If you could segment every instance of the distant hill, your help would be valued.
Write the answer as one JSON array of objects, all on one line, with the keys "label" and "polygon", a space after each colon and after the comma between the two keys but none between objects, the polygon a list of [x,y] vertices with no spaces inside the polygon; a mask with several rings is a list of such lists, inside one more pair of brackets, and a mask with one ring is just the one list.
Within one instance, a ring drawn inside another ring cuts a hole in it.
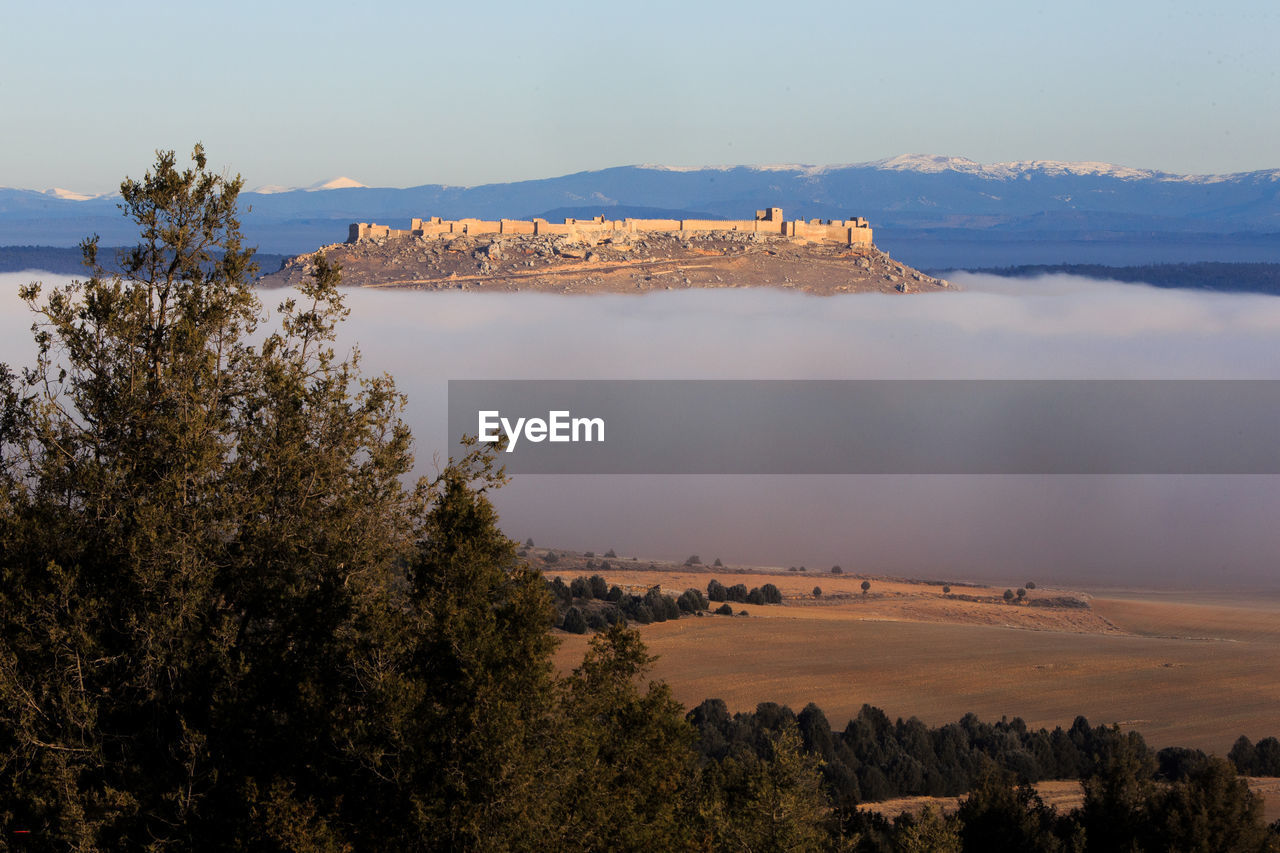
[{"label": "distant hill", "polygon": [[1127,282],[1140,282],[1163,288],[1210,290],[1222,292],[1247,292],[1280,295],[1280,263],[1183,263],[1117,267],[1085,264],[1029,265],[976,269],[971,271],[1010,277],[1030,277],[1052,274],[1065,274]]},{"label": "distant hill", "polygon": [[[76,276],[85,274],[81,250],[77,247],[33,246],[0,246],[0,272],[18,272],[26,270],[37,270],[60,275]],[[258,252],[254,255],[262,274],[269,274],[278,271],[285,259],[284,255]],[[121,248],[104,246],[99,249],[99,258],[109,269],[113,266],[110,259],[114,259]]]},{"label": "distant hill", "polygon": [[[370,221],[399,225],[416,216],[505,218],[655,215],[695,218],[741,218],[762,207],[782,207],[789,218],[866,216],[876,230],[876,244],[916,266],[963,268],[1035,263],[1100,263],[1114,265],[1207,261],[1280,262],[1280,169],[1214,176],[1188,176],[1105,164],[1038,161],[986,165],[955,157],[908,155],[887,160],[843,166],[746,166],[691,168],[624,166],[545,179],[469,187],[427,185],[404,189],[363,187],[281,190],[243,194],[245,238],[268,252],[294,254],[345,239],[349,222]],[[123,243],[133,237],[113,198],[70,199],[35,191],[0,189],[0,245],[73,245],[89,233],[99,233],[104,243]]]}]

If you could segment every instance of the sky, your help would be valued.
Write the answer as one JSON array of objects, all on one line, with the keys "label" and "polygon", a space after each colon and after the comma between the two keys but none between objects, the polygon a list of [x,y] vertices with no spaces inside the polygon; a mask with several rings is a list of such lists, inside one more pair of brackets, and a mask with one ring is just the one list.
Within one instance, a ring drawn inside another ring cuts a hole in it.
[{"label": "sky", "polygon": [[104,193],[146,170],[158,148],[185,152],[201,140],[214,166],[244,176],[247,185],[305,186],[343,175],[373,186],[468,185],[540,178],[619,165],[838,164],[919,152],[963,156],[986,163],[1033,159],[1102,161],[1183,173],[1221,173],[1280,167],[1274,140],[1280,136],[1280,4],[1250,0],[1205,3],[1164,0],[851,3],[813,0],[788,13],[776,1],[596,3],[590,2],[453,4],[387,1],[373,6],[331,2],[73,2],[9,4],[0,34],[0,186]]}]

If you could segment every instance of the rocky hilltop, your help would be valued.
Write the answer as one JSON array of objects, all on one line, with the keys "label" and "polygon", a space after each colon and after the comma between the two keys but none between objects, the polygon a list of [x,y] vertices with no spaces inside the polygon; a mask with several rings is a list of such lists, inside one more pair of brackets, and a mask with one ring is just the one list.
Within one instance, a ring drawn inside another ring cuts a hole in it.
[{"label": "rocky hilltop", "polygon": [[690,234],[653,232],[610,236],[599,241],[554,235],[500,235],[374,238],[325,246],[315,252],[285,259],[280,270],[260,279],[262,286],[295,286],[313,270],[315,256],[321,251],[342,268],[344,284],[365,287],[393,287],[428,290],[533,291],[564,293],[630,293],[691,288],[778,287],[824,295],[857,292],[912,293],[946,290],[950,284],[902,264],[875,248],[804,242],[781,236],[709,231]]}]

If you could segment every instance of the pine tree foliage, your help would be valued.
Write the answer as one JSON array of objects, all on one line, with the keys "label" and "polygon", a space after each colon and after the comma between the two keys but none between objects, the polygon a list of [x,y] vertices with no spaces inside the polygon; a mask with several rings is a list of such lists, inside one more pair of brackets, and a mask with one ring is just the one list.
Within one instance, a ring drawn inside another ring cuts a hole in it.
[{"label": "pine tree foliage", "polygon": [[153,171],[121,185],[122,209],[139,227],[140,240],[111,275],[98,260],[96,239],[82,245],[89,278],[44,293],[38,284],[22,291],[35,316],[36,364],[19,376],[4,370],[0,487],[0,807],[3,823],[71,848],[199,847],[202,838],[250,838],[285,830],[252,814],[289,815],[290,830],[325,838],[357,755],[352,749],[374,697],[361,670],[389,615],[406,609],[394,599],[396,561],[422,532],[426,498],[400,485],[412,462],[409,433],[399,416],[403,401],[388,378],[361,378],[358,352],[339,359],[331,345],[343,310],[336,271],[320,258],[313,279],[279,307],[280,328],[253,345],[261,308],[250,285],[253,252],[242,247],[235,205],[241,181],[212,174],[198,146],[190,169],[179,170],[173,152],[159,153]]},{"label": "pine tree foliage", "polygon": [[561,843],[573,850],[688,850],[696,839],[693,796],[696,790],[696,754],[693,749],[694,732],[666,684],[644,680],[653,661],[635,630],[616,625],[594,636],[582,665],[562,685],[561,706],[568,723],[559,774],[566,783],[560,794],[564,837]]},{"label": "pine tree foliage", "polygon": [[[744,851],[767,850],[817,851],[841,849],[838,829],[831,826],[831,811],[823,790],[820,759],[804,750],[794,720],[789,720],[764,740],[764,756],[749,752],[728,757],[704,768],[699,809],[708,831],[711,849]],[[708,701],[701,706],[702,713],[718,714],[716,703]]]},{"label": "pine tree foliage", "polygon": [[382,823],[381,834],[368,838],[368,843],[394,837],[403,849],[414,849],[428,838],[450,849],[487,850],[521,849],[547,820],[543,778],[555,731],[553,683],[550,658],[555,643],[549,631],[552,613],[541,575],[516,559],[514,543],[502,535],[486,491],[504,480],[491,454],[474,450],[462,460],[449,466],[426,488],[427,511],[421,540],[408,562],[401,622],[372,657],[361,679],[377,686],[369,719],[384,728],[367,725],[361,749],[368,774],[363,806],[367,827]]}]

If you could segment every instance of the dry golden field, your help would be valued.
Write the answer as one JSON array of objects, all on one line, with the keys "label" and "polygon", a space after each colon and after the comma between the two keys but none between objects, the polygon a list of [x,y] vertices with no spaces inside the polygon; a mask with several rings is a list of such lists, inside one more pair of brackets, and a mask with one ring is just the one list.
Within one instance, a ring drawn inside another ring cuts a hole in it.
[{"label": "dry golden field", "polygon": [[[863,804],[860,808],[877,812],[891,819],[906,811],[918,816],[926,807],[948,814],[958,809],[961,797],[905,797],[880,802]],[[1055,780],[1038,783],[1035,787],[1043,802],[1061,812],[1067,812],[1080,806],[1083,801],[1083,791],[1079,782],[1068,780]],[[1280,778],[1251,778],[1247,780],[1252,791],[1263,796],[1265,801],[1265,820],[1269,823],[1280,818]]]},{"label": "dry golden field", "polygon": [[[686,707],[712,697],[724,699],[732,711],[747,710],[764,701],[782,702],[798,710],[812,700],[838,729],[866,702],[880,707],[893,718],[915,716],[935,727],[971,711],[986,720],[1020,715],[1031,727],[1069,726],[1076,715],[1139,730],[1154,747],[1181,745],[1224,754],[1241,733],[1255,740],[1280,733],[1280,597],[1272,595],[1221,595],[1036,589],[1028,597],[1078,597],[1089,601],[1088,610],[1045,608],[1001,603],[1002,588],[954,585],[952,597],[943,596],[940,585],[873,578],[869,595],[860,594],[861,576],[688,570],[645,571],[623,562],[605,574],[608,581],[639,590],[655,585],[676,593],[716,578],[726,585],[775,583],[784,595],[782,606],[733,605],[750,613],[748,617],[706,616],[641,626],[642,635],[657,660],[652,675],[667,682]],[[566,635],[557,656],[558,666],[569,670],[581,659],[588,637]],[[565,567],[552,572],[568,579],[582,573]],[[988,600],[975,602],[955,600],[956,593]],[[811,597],[814,585],[822,586],[822,599]]]},{"label": "dry golden field", "polygon": [[[861,593],[862,576],[658,566],[657,570],[639,569],[634,562],[616,562],[604,577],[636,593],[656,585],[675,595],[692,586],[705,591],[709,579],[752,587],[774,582],[783,594],[783,605],[733,605],[748,617],[704,616],[639,627],[656,661],[652,675],[668,683],[677,699],[690,708],[707,698],[722,698],[732,711],[750,710],[764,700],[786,704],[797,710],[814,701],[840,730],[865,702],[883,708],[891,718],[915,716],[934,727],[973,712],[986,721],[1019,715],[1032,727],[1069,726],[1076,716],[1140,731],[1152,747],[1187,746],[1225,755],[1239,734],[1257,740],[1280,733],[1280,594],[1040,589],[1029,591],[1028,598],[1077,598],[1088,603],[1087,609],[1004,604],[1002,587],[953,584],[951,597],[942,594],[941,584],[874,578],[867,596]],[[1038,786],[1047,802],[1068,810],[1079,803],[1079,786],[1073,782],[1051,782]],[[590,636],[562,635],[556,664],[566,672],[579,663]],[[1267,798],[1267,821],[1280,819],[1280,780],[1260,779],[1250,784]],[[954,808],[955,800],[912,799],[874,805],[887,814],[925,807]],[[568,580],[583,573],[571,558],[547,574]]]}]

